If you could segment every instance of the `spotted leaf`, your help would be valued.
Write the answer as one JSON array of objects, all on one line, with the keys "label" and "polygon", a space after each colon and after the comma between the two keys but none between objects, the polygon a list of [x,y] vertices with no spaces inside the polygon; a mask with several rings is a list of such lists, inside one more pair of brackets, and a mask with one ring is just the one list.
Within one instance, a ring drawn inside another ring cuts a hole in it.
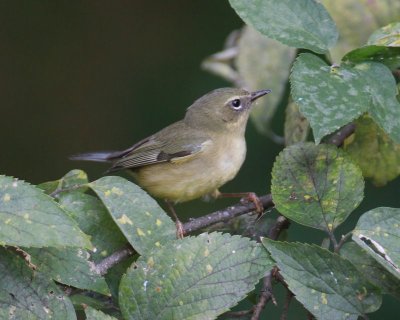
[{"label": "spotted leaf", "polygon": [[347,260],[318,246],[299,243],[278,242],[263,238],[263,244],[271,254],[290,289],[295,295],[297,300],[303,304],[318,320],[356,320],[361,316],[374,311],[380,307],[382,298],[379,289],[372,284]]},{"label": "spotted leaf", "polygon": [[197,237],[187,237],[182,240],[171,241],[161,248],[148,255],[140,257],[131,267],[123,277],[120,286],[119,302],[125,319],[213,319],[218,315],[228,310],[240,301],[253,289],[258,280],[266,274],[272,266],[271,261],[266,251],[259,245],[248,239],[227,234],[215,233],[208,234],[204,233]]},{"label": "spotted leaf", "polygon": [[169,217],[160,207],[155,200],[151,198],[148,194],[135,184],[123,178],[115,176],[106,176],[89,184],[107,208],[113,219],[134,249],[140,254],[142,254],[155,247],[159,247],[168,241],[176,239],[176,230],[175,225]]},{"label": "spotted leaf", "polygon": [[301,224],[330,232],[345,220],[348,216],[359,204],[363,197],[364,183],[361,171],[351,160],[347,154],[333,145],[322,144],[317,146],[312,143],[299,143],[285,148],[277,158],[272,171],[272,197],[278,211],[287,217]]}]

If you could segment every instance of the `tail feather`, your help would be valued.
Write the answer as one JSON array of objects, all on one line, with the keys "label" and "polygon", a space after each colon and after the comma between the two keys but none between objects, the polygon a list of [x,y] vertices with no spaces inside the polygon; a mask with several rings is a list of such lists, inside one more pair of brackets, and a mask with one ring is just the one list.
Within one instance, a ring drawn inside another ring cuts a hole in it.
[{"label": "tail feather", "polygon": [[71,160],[86,161],[103,162],[111,162],[122,155],[120,151],[102,151],[100,152],[94,152],[84,153],[73,155],[68,158]]}]

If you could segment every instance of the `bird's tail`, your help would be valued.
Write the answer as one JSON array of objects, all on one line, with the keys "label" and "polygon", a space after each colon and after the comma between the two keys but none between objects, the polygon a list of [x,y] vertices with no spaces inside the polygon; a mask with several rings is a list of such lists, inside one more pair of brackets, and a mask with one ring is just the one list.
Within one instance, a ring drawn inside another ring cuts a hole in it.
[{"label": "bird's tail", "polygon": [[94,152],[84,153],[73,155],[68,158],[71,160],[86,161],[103,162],[111,162],[117,158],[120,157],[121,153],[120,151],[101,151],[99,152]]}]

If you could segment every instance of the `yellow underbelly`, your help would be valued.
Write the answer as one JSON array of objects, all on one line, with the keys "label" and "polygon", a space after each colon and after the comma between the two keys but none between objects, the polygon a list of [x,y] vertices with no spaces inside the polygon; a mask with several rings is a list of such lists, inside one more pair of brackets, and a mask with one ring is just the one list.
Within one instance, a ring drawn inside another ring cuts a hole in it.
[{"label": "yellow underbelly", "polygon": [[244,160],[246,152],[246,148],[244,140],[238,143],[227,152],[219,155],[211,148],[198,156],[185,162],[171,163],[168,162],[141,167],[133,171],[134,176],[138,184],[146,190],[153,196],[175,202],[183,202],[192,200],[203,196],[213,192],[227,182],[233,179],[239,170]]}]

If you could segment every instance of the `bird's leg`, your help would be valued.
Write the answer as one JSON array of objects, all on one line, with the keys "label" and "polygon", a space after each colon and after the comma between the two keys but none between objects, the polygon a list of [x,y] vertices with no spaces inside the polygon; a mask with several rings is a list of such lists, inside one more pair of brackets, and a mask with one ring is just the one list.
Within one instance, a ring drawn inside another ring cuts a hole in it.
[{"label": "bird's leg", "polygon": [[176,213],[172,203],[168,200],[164,200],[167,205],[170,211],[175,219],[176,229],[176,235],[178,239],[183,239],[184,235],[183,225],[179,219]]},{"label": "bird's leg", "polygon": [[215,190],[212,194],[213,197],[218,198],[241,198],[240,202],[244,203],[245,202],[250,202],[254,203],[258,215],[257,219],[259,219],[262,215],[264,211],[264,208],[262,202],[254,192],[231,193],[222,193],[218,191],[220,190]]}]

